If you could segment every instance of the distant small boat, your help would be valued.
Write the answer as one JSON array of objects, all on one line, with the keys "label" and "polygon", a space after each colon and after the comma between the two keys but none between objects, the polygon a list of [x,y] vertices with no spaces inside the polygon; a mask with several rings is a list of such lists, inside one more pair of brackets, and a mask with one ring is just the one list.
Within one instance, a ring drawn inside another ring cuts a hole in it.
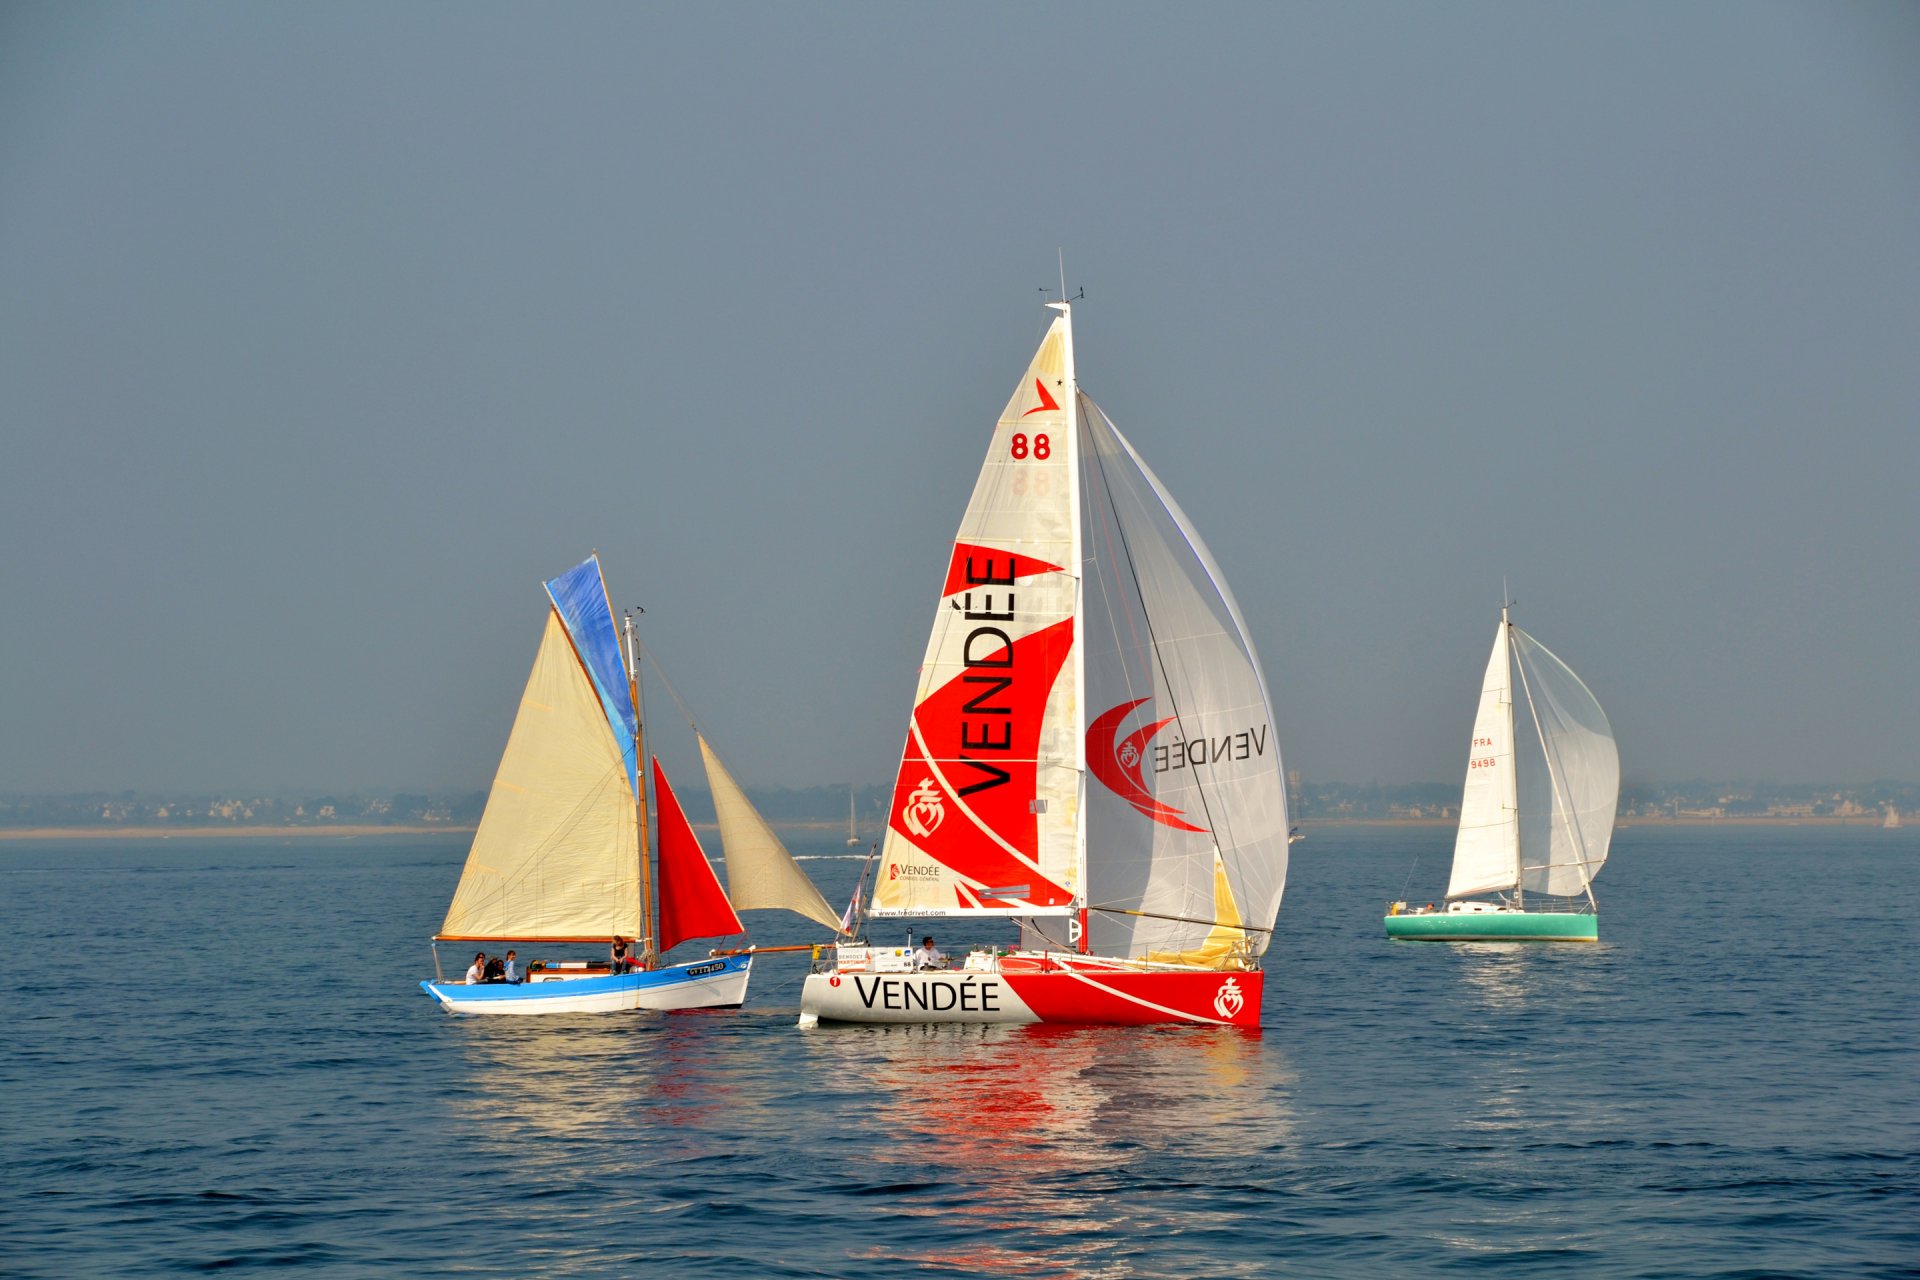
[{"label": "distant small boat", "polygon": [[545,584],[550,603],[543,637],[474,842],[436,943],[606,944],[630,939],[639,968],[617,973],[608,961],[530,962],[523,983],[423,980],[420,987],[450,1013],[523,1015],[738,1006],[745,1001],[752,953],[719,953],[694,961],[662,965],[658,957],[684,941],[745,933],[735,908],[781,907],[838,930],[838,918],[752,807],[705,740],[699,739],[727,857],[731,895],[722,889],[657,759],[652,761],[653,796],[658,802],[658,912],[655,916],[647,843],[647,793],[638,689],[638,650],[629,620],[625,661],[597,556]]},{"label": "distant small boat", "polygon": [[855,788],[850,784],[849,793],[849,831],[846,843],[847,847],[857,847],[860,842],[857,831],[857,821],[855,803]]},{"label": "distant small boat", "polygon": [[1902,820],[1898,810],[1893,804],[1887,803],[1885,817],[1882,824],[1884,829],[1899,829],[1902,825]]},{"label": "distant small boat", "polygon": [[[1445,909],[1411,908],[1403,901],[1390,903],[1384,924],[1390,939],[1438,941],[1597,941],[1597,907],[1591,884],[1607,857],[1617,804],[1619,773],[1617,748],[1605,714],[1585,684],[1566,665],[1510,620],[1504,606],[1476,716]],[[1532,733],[1516,736],[1513,671],[1517,670]]]}]

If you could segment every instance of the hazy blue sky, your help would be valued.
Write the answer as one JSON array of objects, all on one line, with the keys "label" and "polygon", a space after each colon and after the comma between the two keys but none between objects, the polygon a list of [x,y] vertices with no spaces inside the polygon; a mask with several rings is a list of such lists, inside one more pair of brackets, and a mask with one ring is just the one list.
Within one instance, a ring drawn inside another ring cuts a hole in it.
[{"label": "hazy blue sky", "polygon": [[650,644],[745,782],[760,785],[891,778],[947,550],[994,420],[1046,323],[1039,292],[1065,250],[1083,382],[1179,495],[1236,588],[1266,662],[1287,763],[1310,779],[1457,779],[1506,574],[1523,624],[1585,677],[1613,718],[1627,777],[1920,778],[1920,7],[1907,4],[909,5],[5,4],[0,30],[0,789],[483,786],[497,760],[542,623],[540,581],[600,549],[618,602],[645,604]]}]

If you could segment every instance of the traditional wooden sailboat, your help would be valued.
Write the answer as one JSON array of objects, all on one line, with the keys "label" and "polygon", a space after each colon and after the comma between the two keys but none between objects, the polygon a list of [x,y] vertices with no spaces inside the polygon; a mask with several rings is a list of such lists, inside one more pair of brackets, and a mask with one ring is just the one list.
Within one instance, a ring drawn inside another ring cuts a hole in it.
[{"label": "traditional wooden sailboat", "polygon": [[906,948],[843,944],[823,951],[802,989],[801,1021],[1258,1024],[1262,990],[1260,965],[1283,894],[1289,833],[1281,765],[1264,677],[1238,607],[1206,546],[1161,482],[1076,381],[1069,302],[1048,303],[1057,314],[1000,418],[947,564],[888,818],[869,922],[930,918],[1019,923],[1018,946],[975,950],[956,968],[916,970]]},{"label": "traditional wooden sailboat", "polygon": [[522,983],[423,981],[421,987],[450,1013],[531,1014],[738,1006],[745,998],[753,955],[746,950],[669,964],[660,957],[684,941],[745,933],[735,908],[785,907],[838,930],[838,918],[743,795],[702,735],[699,740],[718,814],[732,894],[723,891],[657,759],[651,762],[652,793],[658,802],[658,913],[647,847],[648,792],[638,682],[638,650],[628,619],[625,657],[596,555],[545,585],[550,604],[542,641],[463,873],[435,942],[590,944],[629,940],[639,967],[617,972],[608,961],[532,962]]},{"label": "traditional wooden sailboat", "polygon": [[[1607,858],[1618,798],[1619,758],[1608,720],[1587,686],[1563,662],[1511,621],[1504,605],[1476,716],[1445,909],[1390,903],[1384,923],[1390,938],[1439,941],[1597,941],[1597,906],[1591,884]],[[1515,670],[1526,707],[1526,732],[1516,733]]]}]

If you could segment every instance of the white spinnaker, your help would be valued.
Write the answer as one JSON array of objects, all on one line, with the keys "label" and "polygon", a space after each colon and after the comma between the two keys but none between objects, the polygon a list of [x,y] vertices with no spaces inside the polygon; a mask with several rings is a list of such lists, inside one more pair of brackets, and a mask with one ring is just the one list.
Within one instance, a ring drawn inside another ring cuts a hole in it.
[{"label": "white spinnaker", "polygon": [[1090,727],[1133,702],[1110,733],[1090,732],[1086,813],[1088,902],[1151,913],[1144,917],[1092,911],[1090,951],[1100,955],[1178,957],[1219,964],[1239,945],[1257,956],[1266,948],[1284,889],[1289,831],[1282,768],[1263,676],[1236,602],[1200,536],[1170,494],[1096,404],[1080,396],[1084,611],[1087,717]]},{"label": "white spinnaker", "polygon": [[641,933],[636,800],[628,784],[624,758],[601,703],[556,611],[549,609],[544,634],[460,881],[440,931],[439,937],[525,939],[636,937]]},{"label": "white spinnaker", "polygon": [[[1608,719],[1591,692],[1574,672],[1526,632],[1514,626],[1515,656],[1522,674],[1522,691],[1527,706],[1516,707],[1516,718],[1535,720],[1548,768],[1542,782],[1549,796],[1543,835],[1523,843],[1523,887],[1527,892],[1570,897],[1584,894],[1608,855],[1620,784],[1618,752]],[[1531,832],[1540,825],[1528,823]]]},{"label": "white spinnaker", "polygon": [[713,799],[725,860],[728,895],[736,911],[751,909],[785,909],[839,932],[839,915],[833,911],[744,792],[702,734],[697,736]]},{"label": "white spinnaker", "polygon": [[[939,718],[922,704],[952,709],[955,689],[970,674],[995,671],[967,663],[1005,647],[987,633],[990,628],[1015,643],[1074,618],[1073,519],[1067,373],[1068,318],[1055,318],[999,419],[960,526],[924,657],[872,903],[875,914],[972,915],[965,902],[986,888],[1010,888],[1038,877],[1071,892],[1078,886],[1078,724],[1069,656],[1036,710],[1040,724],[1019,726],[1023,738],[1037,728],[1032,755],[1017,761],[966,744],[998,737],[1003,720],[984,716]],[[1033,784],[1009,804],[1009,791],[966,792],[987,776],[966,760],[968,754],[1023,776],[1030,765]],[[1023,573],[1014,585],[966,583],[967,547],[980,549],[973,561],[981,576],[1004,572],[1008,564],[1056,566],[1050,570]],[[915,794],[935,794],[939,820],[917,824],[929,834],[916,838],[905,814]]]},{"label": "white spinnaker", "polygon": [[1520,829],[1514,746],[1514,716],[1508,625],[1504,617],[1499,626],[1483,682],[1464,787],[1452,869],[1446,895],[1449,899],[1509,889],[1518,882]]}]

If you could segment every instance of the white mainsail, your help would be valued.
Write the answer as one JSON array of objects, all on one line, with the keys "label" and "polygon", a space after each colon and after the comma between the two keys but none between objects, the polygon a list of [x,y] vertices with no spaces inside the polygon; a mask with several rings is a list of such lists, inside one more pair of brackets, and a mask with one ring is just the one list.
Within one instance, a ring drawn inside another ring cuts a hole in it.
[{"label": "white mainsail", "polygon": [[1071,334],[1064,314],[1053,322],[1000,417],[954,543],[920,674],[872,902],[872,915],[1065,914],[1079,891],[1079,723],[1074,673],[1077,582]]},{"label": "white mainsail", "polygon": [[833,911],[744,793],[702,734],[698,739],[713,798],[725,859],[729,897],[735,910],[785,908],[839,932],[841,916]]},{"label": "white mainsail", "polygon": [[632,937],[642,932],[636,806],[621,746],[556,609],[549,609],[544,634],[462,876],[438,936],[443,939],[598,940],[617,934]]},{"label": "white mainsail", "polygon": [[1474,723],[1451,874],[1445,896],[1452,898],[1511,889],[1519,881],[1520,835],[1508,627],[1505,617],[1500,622],[1484,678],[1479,706]]}]

